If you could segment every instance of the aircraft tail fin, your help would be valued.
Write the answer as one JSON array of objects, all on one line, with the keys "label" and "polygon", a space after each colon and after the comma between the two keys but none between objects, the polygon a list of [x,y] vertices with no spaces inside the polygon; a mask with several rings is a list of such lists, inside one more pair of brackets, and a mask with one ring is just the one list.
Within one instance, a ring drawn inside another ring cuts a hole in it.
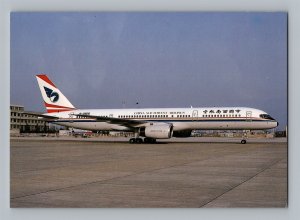
[{"label": "aircraft tail fin", "polygon": [[48,77],[47,75],[43,74],[38,74],[40,75],[36,75],[36,76],[40,90],[41,91],[44,102],[46,108],[48,113],[50,113],[68,111],[74,110],[75,108],[71,103],[61,92],[55,85]]}]

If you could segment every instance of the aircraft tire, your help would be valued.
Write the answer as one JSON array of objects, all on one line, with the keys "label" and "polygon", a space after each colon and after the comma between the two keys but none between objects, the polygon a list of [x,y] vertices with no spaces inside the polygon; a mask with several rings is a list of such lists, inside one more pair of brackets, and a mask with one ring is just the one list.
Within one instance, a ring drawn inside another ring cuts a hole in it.
[{"label": "aircraft tire", "polygon": [[153,138],[153,140],[152,138],[150,143],[156,143],[156,139]]},{"label": "aircraft tire", "polygon": [[145,139],[144,137],[144,143],[150,143],[150,139],[146,137]]},{"label": "aircraft tire", "polygon": [[143,139],[139,138],[136,138],[136,143],[139,144],[143,143]]},{"label": "aircraft tire", "polygon": [[135,138],[131,138],[129,141],[129,143],[133,144],[136,143],[136,139]]},{"label": "aircraft tire", "polygon": [[241,140],[241,144],[246,144],[246,140]]}]

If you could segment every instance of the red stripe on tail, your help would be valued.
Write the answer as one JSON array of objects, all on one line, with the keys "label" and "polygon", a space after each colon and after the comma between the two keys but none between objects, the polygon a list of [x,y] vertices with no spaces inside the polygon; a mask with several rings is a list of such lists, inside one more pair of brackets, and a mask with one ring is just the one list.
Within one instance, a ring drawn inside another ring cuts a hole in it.
[{"label": "red stripe on tail", "polygon": [[38,77],[46,82],[56,88],[56,87],[52,81],[46,76],[48,75],[40,74],[36,76]]},{"label": "red stripe on tail", "polygon": [[47,109],[47,107],[48,107],[60,108],[71,109],[69,110],[74,109],[76,108],[71,108],[64,106],[62,106],[51,104],[44,102],[44,103]]},{"label": "red stripe on tail", "polygon": [[47,113],[55,113],[68,111],[72,111],[72,109],[47,109]]}]

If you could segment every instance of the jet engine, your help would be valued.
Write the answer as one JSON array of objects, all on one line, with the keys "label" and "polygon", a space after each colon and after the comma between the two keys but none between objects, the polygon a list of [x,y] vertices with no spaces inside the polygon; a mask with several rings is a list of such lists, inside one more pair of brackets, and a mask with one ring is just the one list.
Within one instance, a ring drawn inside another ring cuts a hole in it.
[{"label": "jet engine", "polygon": [[145,127],[141,128],[140,131],[140,135],[146,137],[157,139],[168,139],[172,137],[173,131],[173,125],[167,124],[160,124],[158,125],[152,125]]},{"label": "jet engine", "polygon": [[183,130],[181,131],[174,131],[173,133],[173,137],[177,137],[181,138],[190,137],[191,135],[192,130]]}]

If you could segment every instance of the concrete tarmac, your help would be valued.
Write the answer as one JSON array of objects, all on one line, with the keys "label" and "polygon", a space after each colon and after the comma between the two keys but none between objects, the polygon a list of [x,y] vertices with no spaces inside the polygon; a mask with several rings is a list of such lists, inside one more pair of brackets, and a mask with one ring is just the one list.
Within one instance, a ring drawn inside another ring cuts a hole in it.
[{"label": "concrete tarmac", "polygon": [[192,208],[205,207],[287,207],[287,146],[286,139],[253,139],[243,146],[238,140],[226,138],[222,142],[217,138],[202,142],[198,142],[201,138],[176,139],[156,144],[130,144],[122,138],[99,139],[67,138],[11,138],[11,207],[155,207],[188,207]]}]

